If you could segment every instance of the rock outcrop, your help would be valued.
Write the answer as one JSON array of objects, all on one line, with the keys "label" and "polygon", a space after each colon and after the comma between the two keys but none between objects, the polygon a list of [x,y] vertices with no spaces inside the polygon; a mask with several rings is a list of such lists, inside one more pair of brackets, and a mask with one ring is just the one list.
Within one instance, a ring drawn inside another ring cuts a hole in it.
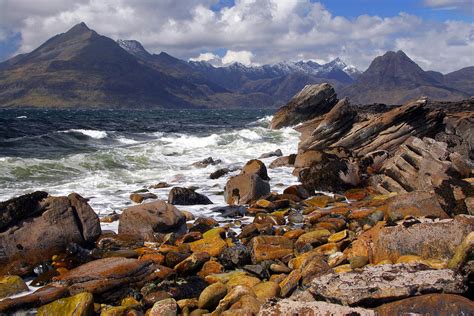
[{"label": "rock outcrop", "polygon": [[190,189],[181,187],[175,187],[170,190],[168,198],[168,203],[175,205],[201,205],[214,204],[207,197]]},{"label": "rock outcrop", "polygon": [[0,273],[24,274],[30,272],[32,267],[55,254],[65,250],[68,244],[73,243],[84,245],[93,243],[101,233],[99,218],[88,204],[86,200],[74,192],[67,197],[56,197],[50,196],[46,197],[44,192],[36,192],[31,194],[19,197],[2,203],[0,212],[1,214],[3,227],[0,231],[0,262],[2,262]]},{"label": "rock outcrop", "polygon": [[274,129],[278,129],[283,127],[295,125],[304,121],[308,120],[326,113],[337,103],[337,97],[333,88],[328,83],[324,83],[319,85],[306,85],[298,94],[294,96],[286,106],[280,108],[274,116],[270,126]]}]

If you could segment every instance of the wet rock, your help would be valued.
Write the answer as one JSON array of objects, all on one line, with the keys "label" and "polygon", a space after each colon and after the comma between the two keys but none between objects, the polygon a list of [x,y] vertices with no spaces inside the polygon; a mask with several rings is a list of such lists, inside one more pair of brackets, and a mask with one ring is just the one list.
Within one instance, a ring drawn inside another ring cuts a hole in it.
[{"label": "wet rock", "polygon": [[[0,214],[3,219],[3,229],[0,229],[0,274],[24,274],[30,272],[32,267],[50,258],[53,254],[64,252],[68,244],[72,242],[82,245],[93,243],[101,233],[100,223],[97,215],[87,203],[86,199],[74,193],[66,197],[49,197],[39,200],[45,194],[37,192],[37,194],[20,197],[2,203]],[[30,209],[18,210],[14,207],[26,207]],[[12,215],[17,210],[18,215]]]},{"label": "wet rock", "polygon": [[198,252],[207,252],[210,256],[214,257],[218,257],[224,250],[227,246],[227,243],[223,240],[219,234],[214,235],[203,236],[205,238],[189,243],[191,251],[195,253]]},{"label": "wet rock", "polygon": [[177,300],[188,298],[197,298],[201,293],[209,284],[199,277],[194,275],[192,275],[184,278],[170,278],[161,282],[157,284],[156,289],[159,290],[164,291],[168,293]]},{"label": "wet rock", "polygon": [[141,284],[158,278],[159,266],[148,260],[129,259],[120,257],[108,258],[92,261],[76,268],[58,277],[57,280],[69,287],[69,292],[72,294],[83,292],[89,292],[93,294],[103,294],[107,292],[112,292],[117,295],[120,291],[126,291],[128,288],[138,286]]},{"label": "wet rock", "polygon": [[0,302],[0,313],[7,313],[12,312],[21,308],[26,309],[36,307],[47,304],[64,296],[67,295],[68,291],[67,287],[58,285],[48,285],[41,288],[30,294],[23,296],[15,298],[7,298],[1,301]]},{"label": "wet rock", "polygon": [[332,233],[325,229],[318,229],[313,231],[305,233],[298,238],[295,244],[295,248],[299,251],[303,250],[306,245],[317,246],[327,242],[328,237],[332,234]]},{"label": "wet rock", "polygon": [[171,232],[186,232],[186,217],[176,207],[163,201],[154,201],[156,202],[147,203],[126,208],[121,215],[118,230],[120,234],[127,234],[137,236],[146,240],[155,240],[155,234],[163,234]]},{"label": "wet rock", "polygon": [[201,205],[214,204],[207,197],[201,194],[187,188],[179,187],[173,187],[169,193],[168,200],[168,204],[179,205]]},{"label": "wet rock", "polygon": [[277,158],[270,163],[269,168],[272,169],[280,167],[290,167],[294,165],[296,157],[296,154],[292,154],[288,156],[284,156]]},{"label": "wet rock", "polygon": [[204,252],[199,252],[201,253],[194,253],[190,256],[176,265],[173,269],[179,274],[191,274],[191,273],[196,271],[201,268],[204,263],[210,259],[210,257],[208,253]]},{"label": "wet rock", "polygon": [[337,97],[333,88],[327,82],[322,84],[307,85],[296,95],[291,99],[287,105],[280,108],[274,115],[270,127],[273,129],[278,129],[283,127],[295,125],[302,122],[316,117],[326,113],[338,102]]},{"label": "wet rock", "polygon": [[262,180],[269,181],[270,179],[268,176],[267,170],[265,165],[262,161],[255,159],[248,161],[244,166],[241,172],[241,174],[252,175],[258,175]]},{"label": "wet rock", "polygon": [[251,258],[253,263],[256,264],[262,261],[267,260],[279,259],[292,254],[293,252],[293,242],[285,237],[279,236],[257,236],[252,239],[249,246],[251,250]]},{"label": "wet rock", "polygon": [[371,305],[383,302],[391,301],[411,296],[423,294],[427,292],[462,293],[465,291],[464,281],[462,276],[456,274],[451,270],[446,269],[440,270],[433,270],[424,265],[408,265],[402,264],[388,265],[368,266],[363,269],[356,272],[349,272],[340,274],[332,273],[326,274],[314,279],[308,291],[314,296],[330,302],[336,302],[345,305]]},{"label": "wet rock", "polygon": [[371,263],[377,263],[384,260],[389,260],[395,263],[399,257],[403,255],[418,255],[424,259],[435,259],[446,260],[452,258],[455,253],[457,247],[470,232],[474,230],[474,218],[468,216],[460,215],[452,219],[437,221],[428,221],[409,226],[401,225],[384,227],[383,222],[375,226],[371,229],[359,236],[357,240],[352,243],[352,248],[348,256],[364,256],[368,257]]},{"label": "wet rock", "polygon": [[146,193],[133,193],[130,195],[130,199],[134,202],[136,203],[140,203],[148,199],[157,199],[157,196],[154,194],[150,192]]},{"label": "wet rock", "polygon": [[171,298],[171,295],[165,291],[164,291],[158,290],[160,291],[155,291],[147,294],[143,296],[143,298],[141,301],[144,307],[151,307],[157,302],[167,298]]},{"label": "wet rock", "polygon": [[253,200],[256,200],[260,198],[265,196],[270,193],[270,186],[268,182],[264,180],[256,174],[241,174],[230,178],[226,184],[224,192],[224,197],[227,204],[247,204]]},{"label": "wet rock", "polygon": [[120,219],[120,215],[114,212],[113,212],[110,214],[100,218],[100,222],[103,223],[111,223]]},{"label": "wet rock", "polygon": [[148,314],[150,316],[176,316],[177,314],[178,307],[175,299],[171,298],[167,298],[167,299],[162,300],[155,303]]},{"label": "wet rock", "polygon": [[232,171],[231,170],[227,168],[221,168],[210,174],[209,178],[212,179],[216,179],[220,178],[225,175]]},{"label": "wet rock", "polygon": [[187,258],[192,254],[188,251],[172,250],[168,252],[167,251],[165,258],[166,266],[170,267],[174,267]]},{"label": "wet rock", "polygon": [[241,267],[251,262],[250,255],[250,251],[246,246],[241,244],[237,244],[224,250],[219,259],[226,269],[231,269],[237,267]]},{"label": "wet rock", "polygon": [[59,315],[68,315],[87,316],[93,314],[93,308],[94,302],[92,293],[83,292],[67,298],[63,298],[38,308],[38,316]]},{"label": "wet rock", "polygon": [[193,163],[192,165],[199,168],[204,168],[210,165],[216,165],[222,162],[220,159],[214,160],[211,156],[200,161]]},{"label": "wet rock", "polygon": [[297,196],[302,199],[307,199],[311,196],[310,192],[307,191],[304,186],[300,185],[293,185],[291,186],[286,188],[283,192],[285,194],[289,194]]},{"label": "wet rock", "polygon": [[221,213],[222,218],[223,217],[228,217],[232,218],[241,217],[245,216],[247,213],[247,209],[245,206],[237,205],[230,205],[228,206],[220,207],[216,207],[211,209],[212,211]]},{"label": "wet rock", "polygon": [[268,279],[270,275],[268,270],[267,267],[266,267],[262,265],[246,265],[242,267],[244,268],[243,269],[251,274],[256,276],[260,278],[261,279]]},{"label": "wet rock", "polygon": [[281,150],[279,149],[276,150],[272,152],[265,153],[260,156],[259,159],[263,159],[273,157],[281,157],[283,154]]},{"label": "wet rock", "polygon": [[202,234],[219,225],[217,221],[215,219],[208,217],[200,217],[195,220],[195,221],[190,229],[191,232],[198,232],[202,233]]},{"label": "wet rock", "polygon": [[315,278],[329,271],[330,267],[324,258],[325,257],[318,256],[314,256],[313,259],[303,266],[302,267],[301,276],[303,285],[307,285]]},{"label": "wet rock", "polygon": [[474,311],[474,302],[460,295],[446,294],[426,294],[428,295],[423,295],[405,299],[390,303],[384,304],[374,309],[379,316],[399,315],[468,315]]},{"label": "wet rock", "polygon": [[158,189],[167,188],[171,186],[171,185],[165,182],[159,182],[159,183],[152,185],[148,188],[153,189]]},{"label": "wet rock", "polygon": [[218,282],[213,284],[212,284],[205,288],[202,292],[199,297],[198,303],[198,307],[201,309],[213,310],[219,303],[220,300],[226,296],[227,292],[227,288],[223,283]]},{"label": "wet rock", "polygon": [[425,217],[445,219],[450,218],[441,207],[435,195],[428,192],[420,191],[415,191],[409,193],[399,194],[387,200],[387,208],[386,217],[392,221],[396,221],[405,218],[406,216]]},{"label": "wet rock", "polygon": [[28,291],[28,288],[26,284],[21,277],[17,276],[1,276],[0,279],[0,299],[9,296],[25,291]]},{"label": "wet rock", "polygon": [[290,298],[282,300],[276,303],[269,302],[262,307],[258,315],[262,316],[271,315],[277,316],[292,315],[350,315],[371,316],[375,316],[375,312],[371,310],[367,309],[351,307],[335,304],[319,301],[297,301]]}]

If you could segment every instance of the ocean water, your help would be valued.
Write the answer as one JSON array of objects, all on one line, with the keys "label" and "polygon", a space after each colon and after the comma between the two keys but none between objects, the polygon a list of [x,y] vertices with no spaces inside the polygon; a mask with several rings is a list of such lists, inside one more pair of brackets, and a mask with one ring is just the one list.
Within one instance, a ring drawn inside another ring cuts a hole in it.
[{"label": "ocean water", "polygon": [[[239,168],[251,159],[258,158],[261,154],[279,149],[286,155],[296,152],[299,134],[290,128],[275,131],[267,128],[273,111],[265,110],[143,110],[137,111],[115,110],[0,110],[0,201],[37,190],[44,190],[53,195],[66,195],[74,191],[89,199],[89,204],[101,217],[114,212],[120,213],[125,207],[135,204],[128,198],[132,192],[160,182],[168,182],[171,186],[198,187],[196,191],[209,197],[216,205],[176,206],[180,209],[190,211],[197,215],[219,217],[211,211],[212,207],[224,205],[223,190],[228,177],[239,172],[235,171],[219,179],[211,180],[209,174],[220,168]],[[286,186],[297,183],[297,179],[291,175],[292,168],[268,169],[272,191],[281,192]],[[222,160],[221,164],[200,168],[191,165],[208,157]],[[162,199],[166,199],[171,188],[148,189]],[[117,223],[104,224],[104,228],[116,229]],[[275,157],[263,159],[267,166]]]}]

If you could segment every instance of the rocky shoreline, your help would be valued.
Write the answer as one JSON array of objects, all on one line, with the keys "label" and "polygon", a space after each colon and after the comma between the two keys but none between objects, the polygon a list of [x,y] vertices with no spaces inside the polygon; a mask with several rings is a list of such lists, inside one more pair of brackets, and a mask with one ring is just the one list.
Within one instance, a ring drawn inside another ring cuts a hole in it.
[{"label": "rocky shoreline", "polygon": [[[454,315],[473,313],[474,256],[473,99],[455,103],[439,103],[423,99],[398,107],[375,105],[356,108],[346,99],[338,100],[333,88],[327,84],[306,87],[274,115],[272,128],[295,125],[301,136],[298,153],[288,156],[275,152],[261,157],[276,156],[269,168],[292,166],[301,184],[289,186],[280,193],[272,192],[266,165],[258,159],[250,160],[237,175],[229,177],[223,194],[228,206],[214,208],[225,221],[196,216],[173,205],[212,204],[209,199],[192,188],[172,187],[167,201],[159,201],[151,192],[135,192],[130,197],[137,204],[101,221],[119,221],[118,233],[101,230],[99,218],[83,196],[73,193],[66,197],[51,196],[44,192],[35,192],[0,203],[0,286],[0,313],[8,314],[23,311],[45,315],[389,315],[408,313]],[[18,296],[29,289],[24,280],[32,280],[30,285],[40,288],[34,292]],[[225,177],[229,170],[219,170],[210,177]],[[251,223],[243,223],[242,216],[251,217]],[[212,158],[198,164],[213,164]]]}]

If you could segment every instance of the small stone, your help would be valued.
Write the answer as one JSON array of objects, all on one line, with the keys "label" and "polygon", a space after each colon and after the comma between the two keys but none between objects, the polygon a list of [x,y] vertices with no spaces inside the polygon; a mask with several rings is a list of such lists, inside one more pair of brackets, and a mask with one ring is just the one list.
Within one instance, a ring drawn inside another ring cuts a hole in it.
[{"label": "small stone", "polygon": [[290,268],[283,264],[275,264],[275,263],[270,265],[270,270],[275,273],[290,273],[292,270]]},{"label": "small stone", "polygon": [[303,203],[308,206],[311,207],[316,207],[323,208],[327,206],[327,205],[335,200],[329,196],[325,195],[321,195],[305,200]]},{"label": "small stone", "polygon": [[159,182],[159,183],[152,185],[149,186],[150,189],[156,189],[167,188],[171,186],[167,183],[165,182]]},{"label": "small stone", "polygon": [[265,300],[269,299],[276,298],[279,296],[280,291],[280,287],[278,283],[271,281],[267,281],[254,285],[253,290],[257,298],[261,300]]},{"label": "small stone", "polygon": [[148,314],[148,316],[176,316],[177,314],[177,309],[178,307],[175,299],[171,298],[167,298],[167,299],[162,300],[155,303],[151,309]]},{"label": "small stone", "polygon": [[347,230],[344,230],[337,233],[333,234],[328,238],[328,242],[332,243],[336,243],[344,239],[348,236]]},{"label": "small stone", "polygon": [[225,297],[227,293],[227,287],[222,283],[219,282],[212,284],[205,288],[200,295],[198,301],[198,307],[201,309],[213,310],[219,303],[221,299]]},{"label": "small stone", "polygon": [[251,262],[249,249],[245,245],[239,244],[225,249],[221,255],[220,260],[224,266],[229,269],[236,267],[240,267],[247,264]]},{"label": "small stone", "polygon": [[306,245],[308,244],[313,246],[317,246],[327,242],[328,238],[331,234],[327,229],[318,229],[304,234],[300,236],[297,240],[295,244],[296,249],[300,249]]},{"label": "small stone", "polygon": [[219,315],[224,311],[226,310],[235,303],[240,300],[240,298],[246,295],[255,296],[255,294],[252,289],[246,286],[237,286],[230,290],[225,296],[219,303],[214,312],[215,315]]},{"label": "small stone", "polygon": [[205,262],[201,270],[197,273],[198,275],[199,276],[204,279],[208,275],[221,273],[224,271],[224,267],[218,262],[214,260],[210,260],[210,261]]},{"label": "small stone", "polygon": [[251,254],[252,262],[255,264],[260,262],[264,260],[268,260],[279,259],[284,257],[293,253],[293,242],[290,240],[281,236],[259,236],[253,238],[250,243]]},{"label": "small stone", "polygon": [[349,264],[345,264],[333,268],[333,271],[338,274],[347,273],[352,271],[351,265]]},{"label": "small stone", "polygon": [[140,203],[147,199],[155,199],[159,198],[154,194],[149,192],[145,193],[133,193],[130,195],[130,199],[134,202],[136,203]]},{"label": "small stone", "polygon": [[227,287],[229,291],[233,288],[237,286],[246,286],[251,288],[257,284],[261,282],[260,279],[250,276],[245,275],[241,276],[236,276],[231,278],[226,284]]},{"label": "small stone", "polygon": [[368,257],[364,256],[355,256],[350,258],[349,259],[350,265],[352,269],[354,269],[361,268],[369,263]]},{"label": "small stone", "polygon": [[174,267],[174,269],[177,273],[182,275],[185,274],[190,274],[201,268],[205,262],[209,260],[210,258],[209,254],[206,252],[196,252],[179,263]]}]

